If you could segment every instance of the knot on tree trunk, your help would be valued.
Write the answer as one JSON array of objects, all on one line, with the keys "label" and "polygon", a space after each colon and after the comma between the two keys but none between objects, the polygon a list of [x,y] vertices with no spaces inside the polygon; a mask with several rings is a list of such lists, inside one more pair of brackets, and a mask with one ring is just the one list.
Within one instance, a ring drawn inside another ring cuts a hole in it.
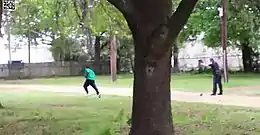
[{"label": "knot on tree trunk", "polygon": [[160,24],[152,31],[150,36],[148,36],[147,41],[148,45],[150,46],[149,48],[147,57],[145,59],[146,63],[145,71],[146,69],[146,75],[149,77],[153,76],[153,73],[157,65],[157,61],[161,59],[166,54],[168,49],[166,45],[165,46],[165,41],[168,35],[168,31],[167,22],[163,22],[165,23]]},{"label": "knot on tree trunk", "polygon": [[150,77],[152,76],[155,69],[157,65],[157,64],[156,60],[151,59],[150,60],[148,56],[145,61],[146,61],[145,64],[146,65],[145,70],[147,76]]},{"label": "knot on tree trunk", "polygon": [[167,52],[168,48],[165,44],[165,42],[169,32],[169,30],[166,23],[164,24],[159,24],[159,26],[154,29],[151,33],[151,34],[148,38],[148,44],[150,44],[149,55],[149,57],[152,57],[152,59],[158,60],[162,58],[166,52]]}]

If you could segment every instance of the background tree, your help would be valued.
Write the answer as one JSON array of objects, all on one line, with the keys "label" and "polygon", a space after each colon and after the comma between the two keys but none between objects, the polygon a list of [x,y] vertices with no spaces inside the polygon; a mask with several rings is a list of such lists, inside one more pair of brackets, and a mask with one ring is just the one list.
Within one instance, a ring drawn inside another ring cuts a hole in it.
[{"label": "background tree", "polygon": [[[80,41],[82,50],[86,51],[84,58],[95,60],[95,69],[101,68],[102,62],[104,59],[109,60],[109,44],[112,36],[116,34],[119,42],[123,41],[118,48],[118,58],[132,58],[133,54],[132,51],[128,51],[124,48],[132,48],[128,50],[133,50],[131,44],[126,40],[131,34],[122,14],[106,1],[102,0],[95,1],[87,0],[72,0],[74,1],[67,0],[63,1],[59,0],[50,1],[52,0],[41,1],[37,0],[23,0],[17,4],[16,10],[14,13],[15,21],[12,25],[12,34],[23,38],[25,37],[32,40],[32,45],[44,44],[53,45],[58,40],[65,40],[58,43],[66,43],[68,39]],[[51,50],[56,60],[61,60],[55,56],[61,54],[59,48],[58,50],[56,44]],[[118,63],[122,69],[125,69],[127,61],[119,60]],[[82,54],[82,51],[77,53]],[[69,53],[69,50],[65,51]]]},{"label": "background tree", "polygon": [[[53,39],[54,41],[57,37],[64,36],[72,35],[76,33],[74,29],[75,29],[75,25],[73,21],[75,18],[74,12],[71,12],[72,10],[70,1],[66,0],[61,2],[61,0],[56,0],[52,1],[48,0],[43,2],[44,1],[36,0],[23,0],[16,5],[16,10],[14,13],[15,21],[12,25],[12,34],[14,35],[23,36],[27,36],[28,34],[28,29],[30,32],[30,34],[34,40],[36,45],[37,45],[39,40],[35,40],[37,39],[41,39],[41,41],[47,41],[41,43],[47,44],[45,43],[50,44]],[[50,36],[51,40],[46,40],[44,39],[49,38]],[[68,17],[67,19],[65,18]]]},{"label": "background tree", "polygon": [[[177,72],[181,71],[179,69],[179,52],[180,48],[184,47],[184,43],[187,42],[197,39],[193,37],[194,35],[194,31],[192,27],[195,20],[193,18],[189,18],[188,22],[187,23],[184,28],[183,28],[175,41],[173,42],[172,53],[174,63],[173,64],[173,72]],[[178,4],[180,1],[181,0],[172,1],[174,2],[174,8],[173,12],[174,11],[178,8]]]},{"label": "background tree", "polygon": [[50,50],[52,53],[53,58],[57,61],[79,61],[80,58],[85,56],[86,54],[82,49],[80,43],[76,40],[69,38],[65,39],[61,39],[65,37],[61,37],[52,41],[52,45],[50,49]]},{"label": "background tree", "polygon": [[134,90],[132,114],[132,126],[130,134],[133,135],[170,135],[174,134],[172,120],[170,94],[170,76],[171,46],[188,19],[193,10],[193,9],[196,4],[197,0],[182,0],[179,5],[176,11],[172,14],[172,0],[145,0],[141,1],[135,0],[107,0],[112,4],[123,14],[133,35],[135,50]]},{"label": "background tree", "polygon": [[120,59],[123,53],[119,53],[122,50],[119,48],[124,48],[128,44],[121,43],[121,39],[122,40],[130,34],[127,24],[122,15],[122,14],[106,1],[102,0],[96,5],[96,7],[91,13],[91,20],[89,23],[90,27],[92,31],[95,36],[95,45],[94,43],[95,51],[95,59],[96,63],[100,63],[101,57],[104,61],[104,59],[109,59],[110,57],[109,51],[110,53],[109,46],[110,40],[112,39],[113,35],[116,35],[118,40],[118,45],[121,44],[118,47],[118,65],[121,65],[121,61]]},{"label": "background tree", "polygon": [[173,56],[173,62],[174,60],[173,66],[173,70],[174,72],[178,72],[180,71],[179,66],[179,52],[180,48],[184,47],[184,43],[187,42],[197,39],[190,36],[192,35],[191,32],[192,32],[190,27],[189,29],[189,24],[192,23],[190,19],[188,22],[188,23],[185,28],[182,29],[182,30],[173,44],[172,50]]},{"label": "background tree", "polygon": [[[243,66],[245,72],[252,72],[254,67],[253,61],[258,55],[258,46],[257,42],[260,40],[259,31],[260,24],[259,22],[260,18],[259,17],[259,13],[258,5],[252,1],[251,2],[247,1],[239,1],[231,0],[229,4],[228,33],[228,46],[233,47],[239,48],[242,52]],[[220,4],[220,2],[216,0],[203,0],[198,2],[197,8],[191,17],[192,21],[193,29],[193,34],[200,34],[201,32],[205,32],[205,36],[204,36],[203,40],[206,45],[210,47],[221,47],[221,23],[218,14],[217,10]]]},{"label": "background tree", "polygon": [[[91,27],[95,33],[99,31],[103,31],[106,30],[106,32],[103,37],[103,43],[100,48],[104,50],[100,50],[102,55],[103,60],[104,59],[109,59],[110,57],[110,53],[109,55],[110,50],[110,46],[107,46],[114,35],[116,35],[117,39],[117,47],[118,61],[117,59],[118,68],[121,71],[126,72],[124,71],[129,71],[129,67],[128,65],[131,60],[130,59],[133,55],[133,48],[131,43],[132,39],[130,37],[131,33],[130,32],[126,22],[122,14],[106,1],[100,1],[100,2],[95,9],[92,15]],[[99,48],[99,47],[95,45],[95,47]],[[94,60],[97,61],[97,59]]]}]

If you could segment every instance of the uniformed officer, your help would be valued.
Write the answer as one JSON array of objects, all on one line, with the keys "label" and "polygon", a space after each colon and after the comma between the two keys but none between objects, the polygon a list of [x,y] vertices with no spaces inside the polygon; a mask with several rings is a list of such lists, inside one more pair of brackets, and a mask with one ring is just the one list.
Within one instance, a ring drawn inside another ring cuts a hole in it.
[{"label": "uniformed officer", "polygon": [[221,79],[221,71],[217,62],[216,63],[212,57],[210,60],[211,64],[208,65],[211,67],[211,68],[213,72],[213,93],[211,94],[212,96],[216,95],[217,89],[217,84],[220,91],[218,94],[218,95],[222,95],[223,93],[223,91]]}]

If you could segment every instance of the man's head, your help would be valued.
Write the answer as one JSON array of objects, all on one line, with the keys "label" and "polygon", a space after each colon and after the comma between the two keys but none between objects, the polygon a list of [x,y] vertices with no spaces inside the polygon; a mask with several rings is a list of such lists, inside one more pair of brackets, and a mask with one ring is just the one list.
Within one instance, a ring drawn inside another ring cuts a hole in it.
[{"label": "man's head", "polygon": [[87,64],[85,64],[85,68],[89,68],[91,67]]},{"label": "man's head", "polygon": [[212,58],[210,58],[210,62],[213,63],[214,61],[214,59]]}]

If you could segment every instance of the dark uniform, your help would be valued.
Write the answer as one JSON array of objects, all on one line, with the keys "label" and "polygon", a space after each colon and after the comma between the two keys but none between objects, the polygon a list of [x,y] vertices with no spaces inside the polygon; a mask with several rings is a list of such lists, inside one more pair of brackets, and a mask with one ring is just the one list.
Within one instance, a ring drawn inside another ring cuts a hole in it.
[{"label": "dark uniform", "polygon": [[218,95],[222,95],[223,93],[223,91],[221,79],[221,71],[220,71],[218,63],[216,62],[212,59],[210,59],[211,63],[209,66],[212,68],[213,74],[213,93],[210,95],[216,95],[217,89],[217,85],[218,85],[220,92]]}]

